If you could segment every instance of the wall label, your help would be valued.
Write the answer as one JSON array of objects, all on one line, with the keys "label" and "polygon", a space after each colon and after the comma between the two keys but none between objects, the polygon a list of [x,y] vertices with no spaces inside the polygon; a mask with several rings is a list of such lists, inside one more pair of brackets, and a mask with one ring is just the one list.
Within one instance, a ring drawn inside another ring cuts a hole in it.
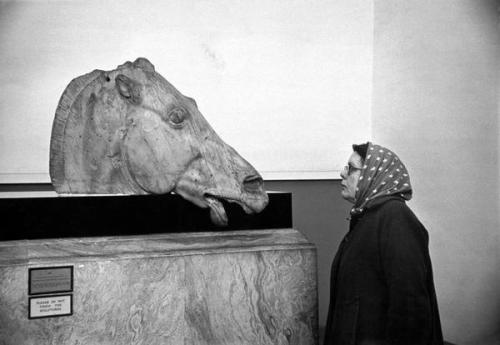
[{"label": "wall label", "polygon": [[73,266],[61,266],[59,267],[52,267],[30,268],[29,271],[29,281],[28,285],[29,295],[45,294],[49,294],[65,292],[73,292]]},{"label": "wall label", "polygon": [[52,295],[54,296],[33,297],[29,298],[29,314],[28,318],[31,319],[51,317],[72,315],[73,310],[73,306],[72,295]]}]

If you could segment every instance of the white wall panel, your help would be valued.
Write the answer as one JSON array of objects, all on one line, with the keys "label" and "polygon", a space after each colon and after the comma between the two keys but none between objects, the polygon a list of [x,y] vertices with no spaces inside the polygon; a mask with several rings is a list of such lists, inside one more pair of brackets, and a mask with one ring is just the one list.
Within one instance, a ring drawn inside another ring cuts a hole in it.
[{"label": "white wall panel", "polygon": [[0,1],[0,146],[0,182],[48,182],[48,165],[50,134],[54,113],[60,96],[71,79],[95,69],[109,70],[126,61],[142,56],[148,58],[160,73],[183,93],[196,99],[201,111],[221,137],[238,151],[268,178],[336,178],[351,150],[349,144],[370,139],[371,80],[373,10],[371,1],[358,0],[324,1],[233,1],[229,0],[207,1],[99,1]]}]

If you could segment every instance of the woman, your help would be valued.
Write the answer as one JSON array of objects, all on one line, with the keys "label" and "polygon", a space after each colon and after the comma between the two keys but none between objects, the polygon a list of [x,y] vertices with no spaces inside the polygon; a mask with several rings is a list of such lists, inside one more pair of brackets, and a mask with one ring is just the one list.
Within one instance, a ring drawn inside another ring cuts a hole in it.
[{"label": "woman", "polygon": [[428,248],[428,232],[404,202],[412,197],[412,191],[408,173],[404,165],[394,153],[386,148],[369,143],[353,146],[354,151],[342,173],[342,197],[355,204],[351,211],[350,229],[341,243],[332,265],[330,293],[330,304],[325,334],[325,345],[358,344],[443,344],[442,334]]}]

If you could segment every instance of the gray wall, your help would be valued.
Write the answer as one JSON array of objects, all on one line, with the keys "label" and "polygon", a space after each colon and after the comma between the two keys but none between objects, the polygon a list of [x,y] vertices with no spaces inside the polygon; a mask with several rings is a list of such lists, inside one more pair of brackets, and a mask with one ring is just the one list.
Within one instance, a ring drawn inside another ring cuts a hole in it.
[{"label": "gray wall", "polygon": [[316,245],[318,261],[318,280],[320,337],[322,340],[323,329],[326,322],[329,300],[330,270],[332,261],[338,246],[343,236],[348,230],[348,218],[351,204],[343,200],[340,195],[340,180],[320,180],[316,181],[265,181],[266,190],[285,191],[292,192],[293,227],[303,233],[310,241]]}]

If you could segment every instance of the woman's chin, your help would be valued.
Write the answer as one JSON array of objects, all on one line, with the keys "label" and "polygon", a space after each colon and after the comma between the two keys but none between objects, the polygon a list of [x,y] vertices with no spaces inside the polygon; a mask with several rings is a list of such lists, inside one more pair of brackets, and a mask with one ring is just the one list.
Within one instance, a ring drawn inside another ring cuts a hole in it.
[{"label": "woman's chin", "polygon": [[345,188],[343,188],[341,192],[341,194],[342,198],[351,203],[354,203],[354,198],[351,197]]}]

